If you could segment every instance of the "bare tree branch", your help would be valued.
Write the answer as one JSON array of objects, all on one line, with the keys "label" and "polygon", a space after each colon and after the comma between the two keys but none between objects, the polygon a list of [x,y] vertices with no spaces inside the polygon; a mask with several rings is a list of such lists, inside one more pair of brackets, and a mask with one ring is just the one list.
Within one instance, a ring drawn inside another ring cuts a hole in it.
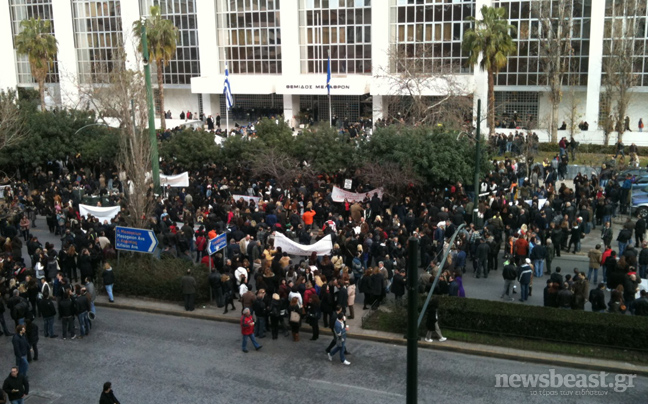
[{"label": "bare tree branch", "polygon": [[0,150],[17,144],[27,137],[29,133],[26,120],[23,114],[16,103],[17,99],[17,94],[15,90],[9,89],[10,90],[0,92]]}]

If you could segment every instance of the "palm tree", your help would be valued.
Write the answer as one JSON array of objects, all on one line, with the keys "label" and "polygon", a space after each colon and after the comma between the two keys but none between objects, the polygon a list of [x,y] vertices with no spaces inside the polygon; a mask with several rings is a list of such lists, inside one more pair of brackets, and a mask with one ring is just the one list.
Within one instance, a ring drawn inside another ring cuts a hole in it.
[{"label": "palm tree", "polygon": [[462,47],[468,54],[468,66],[474,66],[482,55],[480,70],[488,72],[488,122],[490,134],[494,134],[495,110],[494,83],[495,76],[507,63],[507,57],[517,50],[510,33],[515,27],[509,24],[506,18],[506,9],[483,6],[481,10],[482,19],[478,20],[473,17],[469,18],[475,22],[475,27],[464,34]]},{"label": "palm tree", "polygon": [[178,28],[174,26],[173,21],[162,18],[159,6],[151,6],[149,19],[136,21],[133,25],[134,33],[139,39],[139,50],[142,51],[142,26],[144,23],[146,27],[149,55],[150,60],[156,61],[157,79],[159,92],[161,127],[163,131],[167,128],[164,113],[164,94],[163,69],[175,55],[177,45],[178,33]]},{"label": "palm tree", "polygon": [[38,83],[40,96],[41,110],[45,111],[45,81],[51,65],[58,51],[57,39],[51,33],[51,26],[50,21],[32,18],[20,22],[21,32],[15,37],[15,45],[18,53],[27,55],[31,70],[32,75]]}]

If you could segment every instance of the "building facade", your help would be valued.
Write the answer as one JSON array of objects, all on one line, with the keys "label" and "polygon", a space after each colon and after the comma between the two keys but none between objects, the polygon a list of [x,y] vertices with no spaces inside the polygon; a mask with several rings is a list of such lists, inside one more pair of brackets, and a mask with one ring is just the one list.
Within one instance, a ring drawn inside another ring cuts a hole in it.
[{"label": "building facade", "polygon": [[[541,15],[536,6],[543,0],[6,0],[0,4],[0,45],[8,60],[0,66],[0,87],[35,86],[26,57],[16,53],[13,40],[20,31],[20,21],[33,17],[50,20],[59,45],[59,52],[47,80],[47,105],[81,106],[78,87],[109,71],[115,63],[135,64],[137,59],[132,28],[133,22],[147,15],[152,4],[160,5],[162,17],[172,20],[180,33],[175,57],[164,70],[165,106],[176,117],[183,111],[202,112],[206,115],[224,114],[223,89],[225,65],[229,67],[230,81],[235,103],[233,114],[239,121],[253,118],[257,115],[281,114],[294,125],[306,109],[316,120],[328,120],[330,111],[341,119],[383,118],[391,112],[385,102],[387,96],[408,94],[396,85],[405,65],[410,63],[433,77],[449,77],[459,91],[481,101],[485,112],[487,99],[487,77],[483,71],[466,65],[467,56],[460,47],[465,33],[471,26],[470,17],[480,18],[480,8],[485,5],[505,8],[509,23],[515,27],[516,52],[495,79],[497,113],[506,116],[517,114],[533,120],[538,128],[545,128],[551,109],[542,55],[543,41]],[[566,119],[567,109],[576,110],[581,120],[588,122],[590,130],[581,136],[583,141],[599,142],[603,138],[599,127],[605,121],[604,60],[610,56],[610,47],[628,17],[619,12],[639,0],[566,0],[572,15],[570,69],[564,80],[563,99],[559,112],[559,122]],[[648,100],[648,41],[645,3],[632,17],[637,55],[633,64],[634,78],[628,116],[634,131],[644,111],[642,107]],[[448,93],[447,85],[437,83],[424,86],[420,95],[435,97]],[[116,51],[123,44],[127,56],[125,61],[116,59]],[[331,97],[327,96],[326,79],[330,59]]]}]

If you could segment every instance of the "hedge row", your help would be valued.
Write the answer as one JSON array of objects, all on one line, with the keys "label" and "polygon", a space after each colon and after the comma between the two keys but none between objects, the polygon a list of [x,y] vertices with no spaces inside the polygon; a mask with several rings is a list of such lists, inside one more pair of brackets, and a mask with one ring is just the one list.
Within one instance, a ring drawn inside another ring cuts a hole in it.
[{"label": "hedge row", "polygon": [[119,295],[137,296],[169,301],[182,302],[183,298],[181,287],[181,277],[185,275],[188,268],[192,268],[192,274],[196,280],[197,286],[196,302],[205,302],[209,300],[208,269],[203,265],[194,266],[192,262],[183,259],[171,258],[157,259],[147,255],[138,255],[127,257],[122,256],[119,265],[115,262],[111,263],[115,274],[114,292]]},{"label": "hedge row", "polygon": [[[439,304],[439,319],[441,327],[472,332],[557,341],[568,343],[582,343],[629,349],[646,350],[645,340],[637,336],[648,335],[648,318],[552,308],[512,304],[503,302],[451,297],[441,297]],[[407,318],[404,308],[398,307],[389,313],[377,312],[380,317],[377,322],[367,321],[367,327],[373,326],[383,331],[405,333],[407,329]],[[420,331],[422,335],[426,331],[424,319]]]}]

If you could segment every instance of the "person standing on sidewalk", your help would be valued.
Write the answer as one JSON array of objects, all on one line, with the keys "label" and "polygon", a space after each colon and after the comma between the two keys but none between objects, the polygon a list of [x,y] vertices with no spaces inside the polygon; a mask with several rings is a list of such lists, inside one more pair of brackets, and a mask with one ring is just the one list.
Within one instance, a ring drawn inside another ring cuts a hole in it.
[{"label": "person standing on sidewalk", "polygon": [[182,291],[184,298],[184,307],[186,311],[194,311],[195,307],[196,282],[195,278],[191,274],[191,269],[187,269],[187,274],[181,278]]},{"label": "person standing on sidewalk", "polygon": [[110,303],[114,303],[113,289],[114,281],[115,281],[114,277],[114,273],[109,263],[104,263],[104,270],[102,274],[102,278],[104,286],[108,295]]},{"label": "person standing on sidewalk", "polygon": [[352,363],[345,359],[346,344],[348,325],[347,327],[344,321],[344,314],[341,312],[339,312],[334,327],[334,333],[336,340],[336,346],[327,354],[329,361],[332,361],[332,357],[338,352],[340,353],[340,359],[341,363],[348,366]]},{"label": "person standing on sidewalk", "polygon": [[257,351],[263,347],[257,343],[254,334],[254,327],[255,323],[252,316],[249,308],[245,308],[243,311],[240,322],[242,334],[242,350],[244,353],[248,353],[247,346],[247,341],[249,338]]},{"label": "person standing on sidewalk", "polygon": [[[602,258],[601,245],[597,244],[594,249],[592,249],[588,252],[589,264],[589,269],[587,279],[594,284],[598,284],[598,271],[600,267],[601,259]],[[594,274],[594,278],[592,280],[592,273]]]}]

